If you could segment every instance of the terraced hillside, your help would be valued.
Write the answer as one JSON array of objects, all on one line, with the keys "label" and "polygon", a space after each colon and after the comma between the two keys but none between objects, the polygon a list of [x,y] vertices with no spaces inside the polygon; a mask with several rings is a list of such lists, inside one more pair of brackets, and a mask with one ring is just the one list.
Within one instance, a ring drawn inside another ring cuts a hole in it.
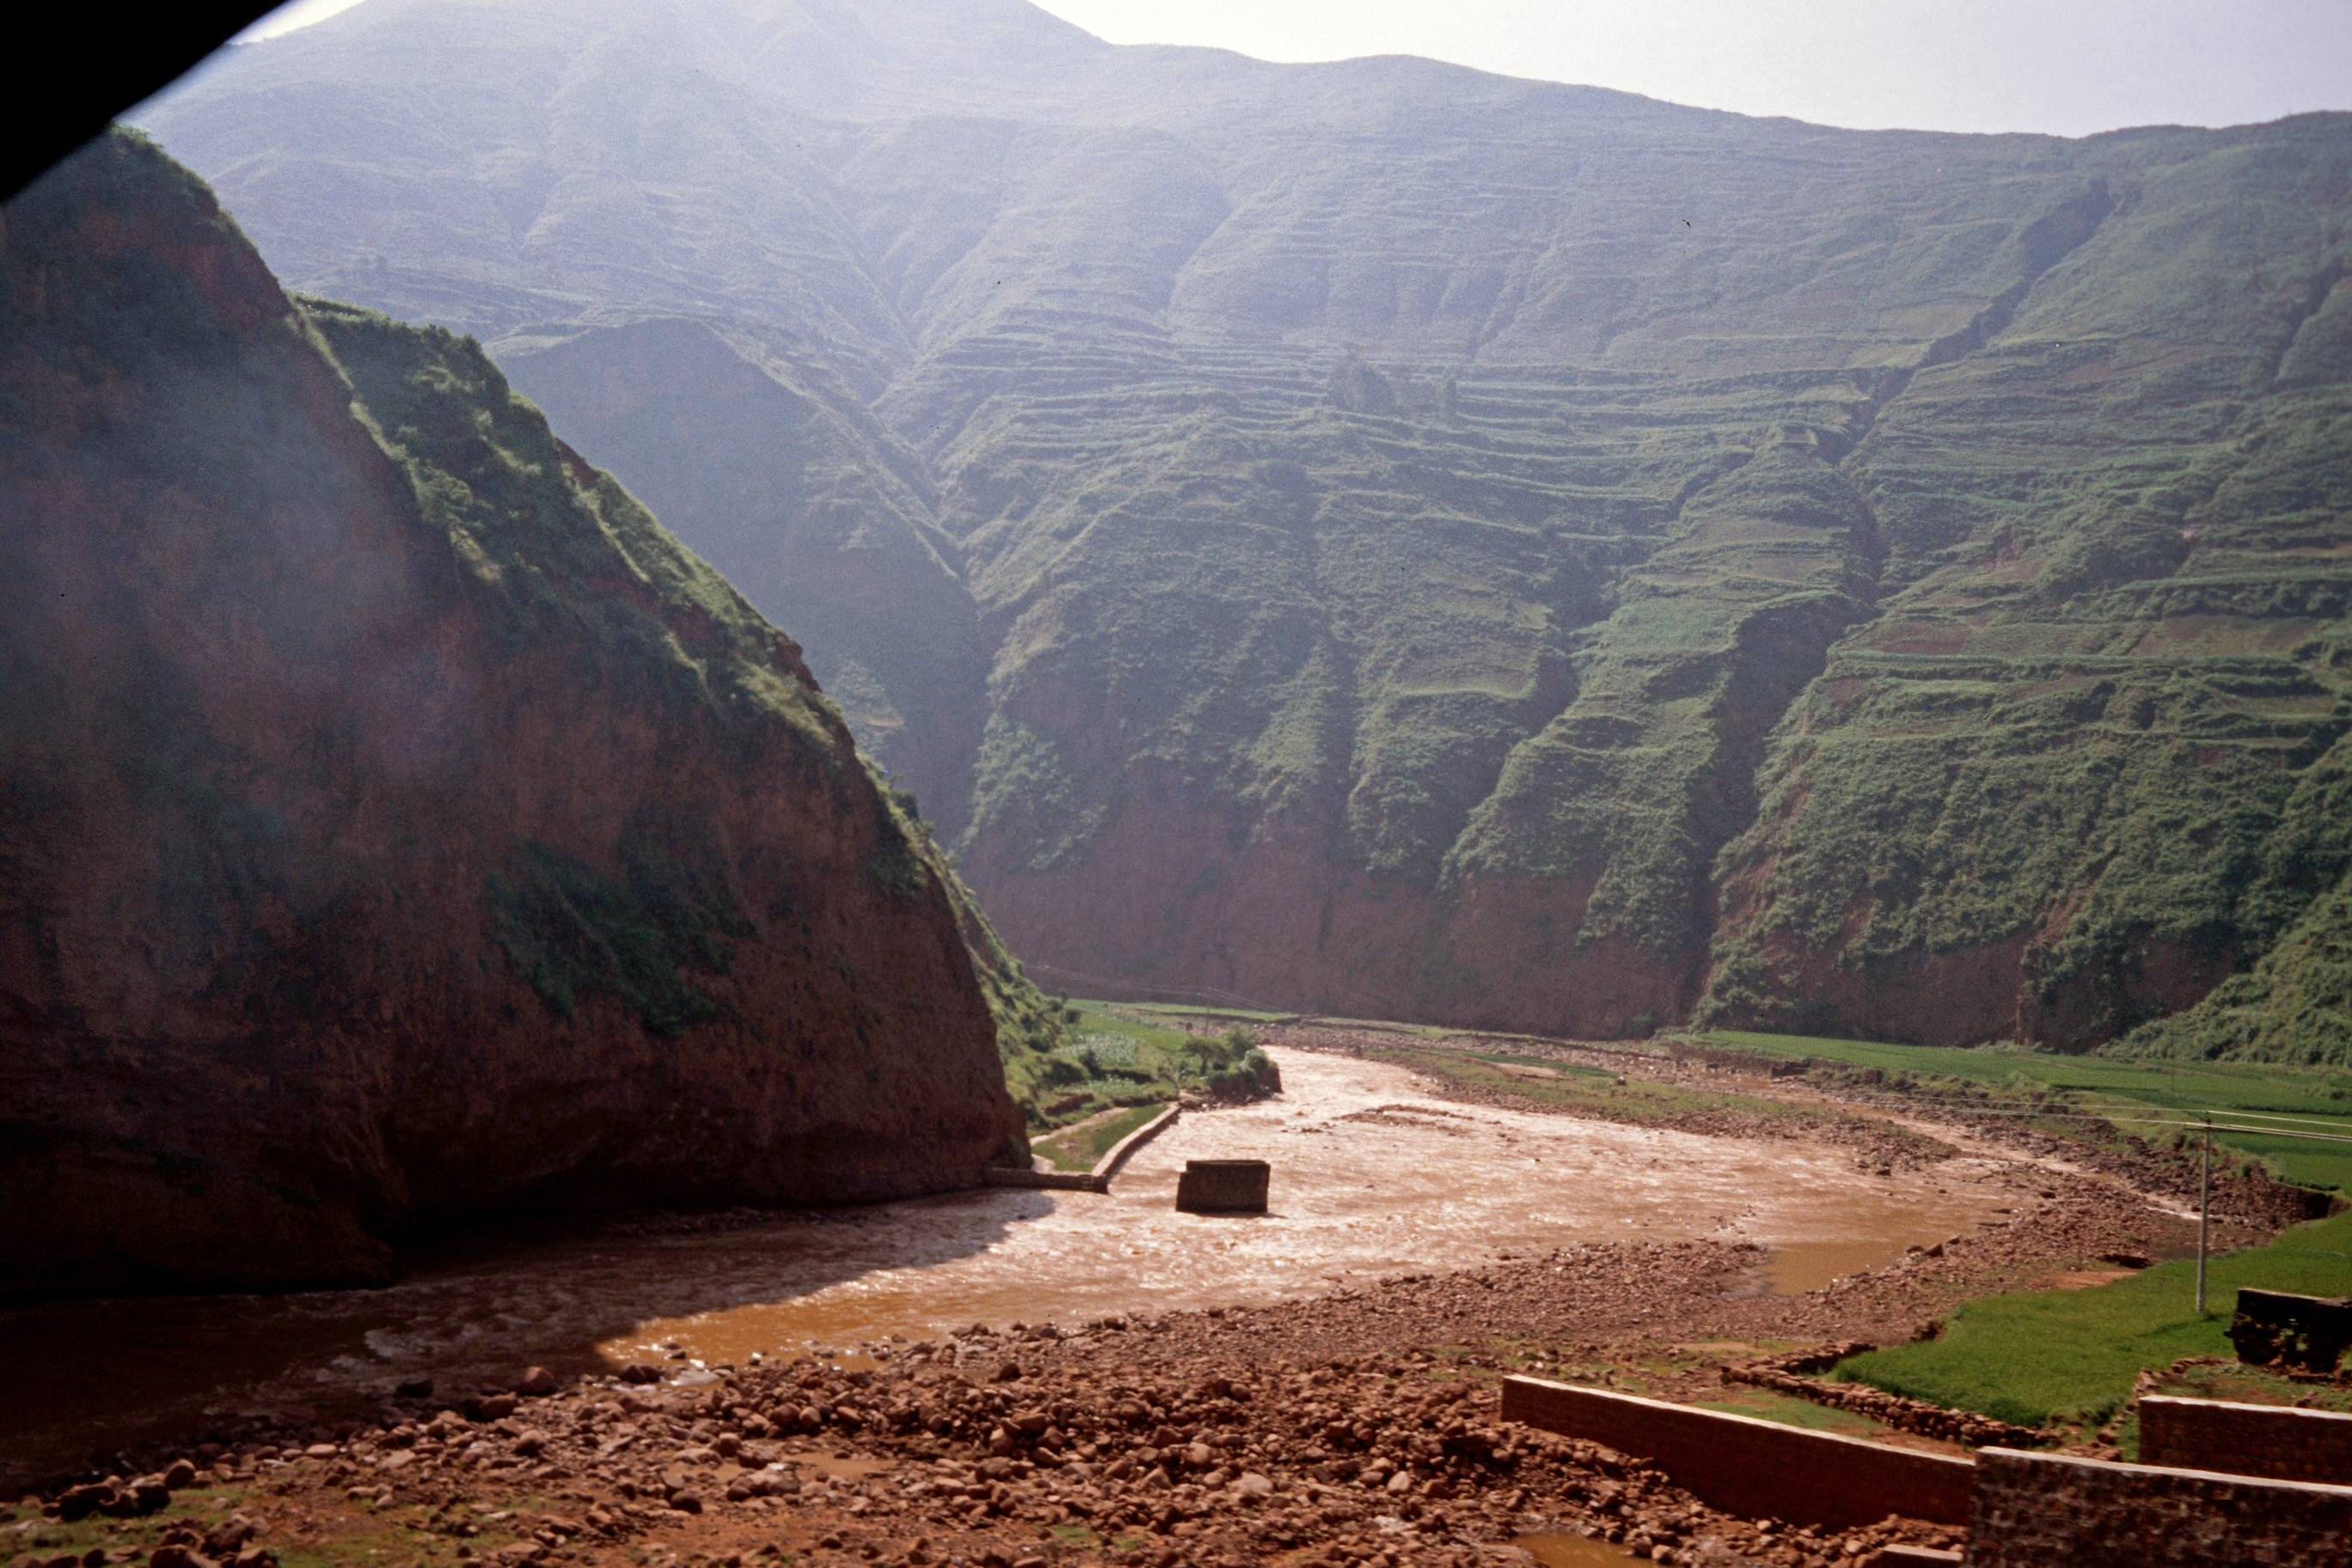
[{"label": "terraced hillside", "polygon": [[2352,1051],[2342,978],[2262,980],[2262,955],[2337,951],[2309,930],[2352,865],[2340,739],[2351,728],[2352,116],[2065,140],[1834,132],[1398,59],[1276,67],[1209,50],[1110,47],[1014,0],[710,0],[526,7],[472,0],[373,0],[323,25],[230,55],[141,119],[211,180],[289,281],[479,334],[520,388],[808,647],[810,664],[941,831],[1014,950],[1088,994],[1213,990],[1279,1006],[1591,1034],[1684,1019],[1946,1043],[2009,1036],[2081,1048],[2188,1005],[2234,973],[2231,1017],[2165,1048]]}]

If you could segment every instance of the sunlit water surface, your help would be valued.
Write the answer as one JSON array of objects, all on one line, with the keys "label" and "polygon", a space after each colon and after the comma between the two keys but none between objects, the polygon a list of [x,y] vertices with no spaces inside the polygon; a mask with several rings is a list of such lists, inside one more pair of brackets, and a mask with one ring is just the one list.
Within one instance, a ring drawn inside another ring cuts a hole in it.
[{"label": "sunlit water surface", "polygon": [[[509,1379],[530,1363],[570,1373],[616,1365],[671,1341],[707,1363],[900,1333],[915,1339],[978,1322],[1059,1321],[1307,1296],[1394,1271],[1452,1269],[1578,1240],[1716,1238],[1755,1241],[1773,1249],[1763,1289],[1802,1290],[1978,1224],[2011,1200],[1985,1163],[1955,1160],[1923,1173],[1876,1177],[1835,1146],[1714,1138],[1453,1103],[1420,1091],[1405,1068],[1276,1048],[1286,1091],[1259,1105],[1188,1116],[1135,1153],[1108,1195],[997,1189],[682,1234],[613,1233],[535,1245],[514,1242],[429,1260],[386,1290],[44,1305],[0,1313],[11,1395],[0,1418],[0,1468],[9,1481],[79,1460],[92,1448],[246,1411],[336,1408],[408,1377],[433,1376],[445,1391]],[[1273,1163],[1271,1213],[1259,1218],[1195,1216],[1174,1212],[1175,1181],[1186,1159],[1260,1158]]]}]

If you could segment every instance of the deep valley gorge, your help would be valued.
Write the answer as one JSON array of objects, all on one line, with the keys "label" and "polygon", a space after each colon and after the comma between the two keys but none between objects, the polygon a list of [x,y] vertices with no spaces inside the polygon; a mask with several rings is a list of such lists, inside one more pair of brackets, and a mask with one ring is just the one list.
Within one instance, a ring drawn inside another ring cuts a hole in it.
[{"label": "deep valley gorge", "polygon": [[[2338,1568],[2352,1526],[2352,110],[2053,136],[1832,129],[1385,54],[1312,65],[1097,37],[1028,0],[352,0],[273,13],[0,203],[0,1568],[2146,1568],[2174,1562]],[[1609,6],[1518,7],[1570,39]]]},{"label": "deep valley gorge", "polygon": [[2347,441],[2352,441],[2352,122],[2327,114],[2221,132],[2147,129],[2082,140],[1830,131],[1391,58],[1292,68],[1196,49],[1109,47],[1019,3],[520,6],[374,0],[332,23],[227,55],[140,118],[210,181],[289,284],[471,332],[550,418],[797,639],[864,743],[912,792],[1009,942],[1050,984],[1078,991],[1602,1036],[1690,1021],[1952,1045],[1988,1040],[2301,1058],[2345,1048]]}]

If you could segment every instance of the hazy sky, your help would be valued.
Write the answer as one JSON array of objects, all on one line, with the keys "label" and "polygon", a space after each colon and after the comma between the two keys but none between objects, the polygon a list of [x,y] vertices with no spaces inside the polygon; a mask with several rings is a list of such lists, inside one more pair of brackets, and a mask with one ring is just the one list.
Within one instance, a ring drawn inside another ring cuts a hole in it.
[{"label": "hazy sky", "polygon": [[[2352,109],[2352,0],[1041,0],[1045,8],[1112,42],[1212,45],[1276,61],[1328,60],[1383,52],[1421,55],[1507,74],[1616,88],[1685,104],[1860,128],[1904,127],[1971,132],[2032,131],[2074,135],[2145,123],[2235,124],[2317,109]],[[263,37],[312,22],[362,0],[295,0],[246,35]]]}]

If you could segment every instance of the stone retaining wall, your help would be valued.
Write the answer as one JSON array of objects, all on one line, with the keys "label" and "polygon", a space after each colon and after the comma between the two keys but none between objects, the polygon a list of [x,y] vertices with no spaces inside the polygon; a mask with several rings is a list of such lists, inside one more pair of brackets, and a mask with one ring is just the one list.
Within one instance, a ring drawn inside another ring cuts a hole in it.
[{"label": "stone retaining wall", "polygon": [[1170,1105],[1154,1118],[1134,1131],[1106,1152],[1091,1170],[1090,1174],[1100,1185],[1100,1190],[1108,1192],[1109,1181],[1123,1166],[1135,1151],[1152,1140],[1177,1121],[1181,1113],[1179,1106]]},{"label": "stone retaining wall", "polygon": [[2257,1563],[2277,1568],[2344,1568],[2352,1542],[2352,1489],[2141,1465],[2129,1465],[1990,1447],[1977,1456],[1973,1517],[1966,1561],[1970,1568],[2162,1568],[2166,1565]]},{"label": "stone retaining wall", "polygon": [[2140,1458],[2143,1464],[2352,1487],[2352,1414],[2150,1395],[2137,1401]]},{"label": "stone retaining wall", "polygon": [[1810,1431],[1779,1423],[1529,1378],[1504,1379],[1502,1417],[1603,1446],[1654,1463],[1680,1487],[1711,1505],[1738,1514],[1840,1529],[1877,1522],[1890,1514],[1954,1524],[1968,1522],[1974,1468],[1969,1460]]}]

